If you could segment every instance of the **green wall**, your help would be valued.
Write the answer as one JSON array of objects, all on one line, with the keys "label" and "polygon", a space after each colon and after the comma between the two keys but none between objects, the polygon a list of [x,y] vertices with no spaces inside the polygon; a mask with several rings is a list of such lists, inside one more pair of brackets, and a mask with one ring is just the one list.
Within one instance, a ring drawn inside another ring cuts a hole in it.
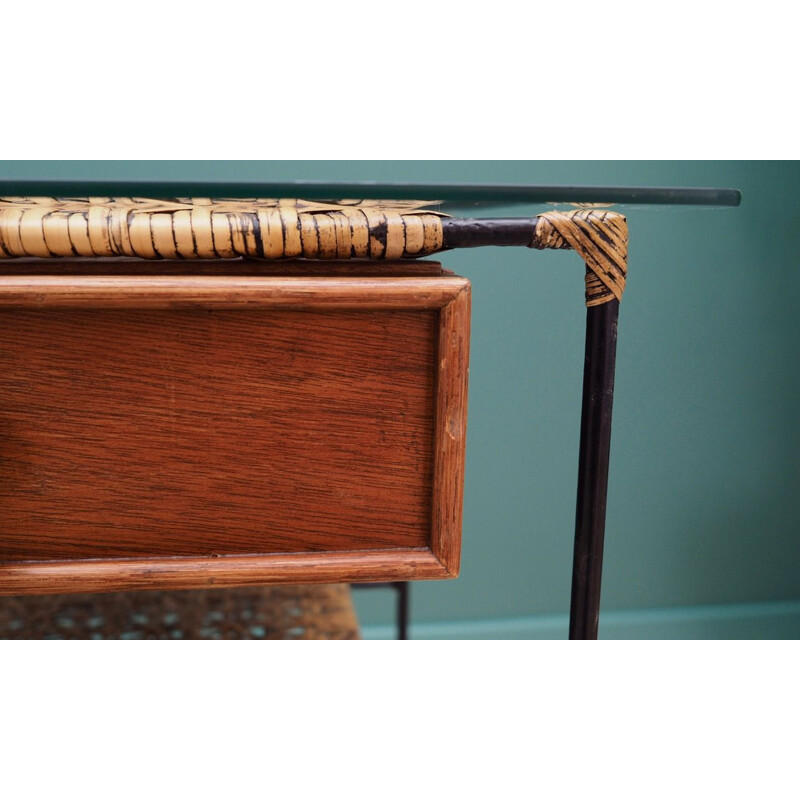
[{"label": "green wall", "polygon": [[[621,309],[603,596],[607,636],[800,637],[800,545],[797,496],[800,460],[797,305],[800,298],[800,167],[797,163],[637,162],[1,162],[2,178],[259,179],[382,180],[724,186],[742,189],[743,203],[738,209],[626,208],[630,226],[630,278]],[[473,281],[472,352],[462,575],[457,581],[417,584],[413,588],[414,633],[419,636],[564,636],[569,598],[583,347],[582,267],[574,254],[492,248],[444,254],[443,263]],[[368,635],[386,635],[392,612],[389,592],[359,592],[356,601]],[[515,216],[540,210],[500,210]]]}]

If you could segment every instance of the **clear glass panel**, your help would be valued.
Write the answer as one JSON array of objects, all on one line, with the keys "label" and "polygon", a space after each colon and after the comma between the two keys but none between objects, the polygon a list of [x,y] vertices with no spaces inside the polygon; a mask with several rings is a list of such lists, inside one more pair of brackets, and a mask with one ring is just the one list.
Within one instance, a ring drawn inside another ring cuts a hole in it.
[{"label": "clear glass panel", "polygon": [[447,184],[300,181],[292,182],[177,182],[0,180],[0,196],[55,196],[59,197],[124,196],[163,198],[186,197],[242,198],[298,197],[309,200],[361,199],[430,201],[432,206],[443,212],[463,216],[507,215],[531,216],[552,205],[589,204],[605,206],[615,205],[627,208],[649,206],[738,206],[742,196],[738,190],[729,188],[582,186]]}]

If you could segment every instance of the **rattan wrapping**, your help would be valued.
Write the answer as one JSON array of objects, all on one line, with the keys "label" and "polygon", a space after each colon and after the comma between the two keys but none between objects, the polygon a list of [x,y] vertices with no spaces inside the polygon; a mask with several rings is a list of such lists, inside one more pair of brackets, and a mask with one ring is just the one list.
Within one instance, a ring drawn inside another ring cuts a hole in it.
[{"label": "rattan wrapping", "polygon": [[627,276],[628,234],[626,217],[616,212],[590,209],[582,209],[570,212],[547,212],[537,217],[533,241],[530,246],[539,249],[574,249],[586,262],[586,306],[600,305],[613,299],[621,300]]},{"label": "rattan wrapping", "polygon": [[122,256],[156,259],[233,258],[242,256],[271,259],[294,258],[327,259],[396,259],[428,255],[442,249],[442,225],[440,216],[415,201],[342,201],[336,204],[287,199],[217,200],[202,198],[180,198],[173,200],[155,200],[143,198],[4,198],[0,198],[0,257],[101,257]]}]

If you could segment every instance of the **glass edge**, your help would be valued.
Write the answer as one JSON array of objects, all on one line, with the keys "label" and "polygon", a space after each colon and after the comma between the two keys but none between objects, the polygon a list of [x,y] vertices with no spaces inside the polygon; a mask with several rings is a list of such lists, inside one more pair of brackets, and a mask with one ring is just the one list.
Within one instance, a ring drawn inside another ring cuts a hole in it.
[{"label": "glass edge", "polygon": [[96,181],[0,180],[0,196],[113,197],[131,196],[158,199],[181,197],[246,198],[263,197],[298,197],[309,200],[362,199],[389,200],[416,200],[447,204],[461,208],[542,203],[594,203],[599,204],[740,206],[741,190],[731,188],[695,187],[671,187],[532,185],[505,185],[381,183],[364,182],[338,183],[316,181],[278,182],[220,182]]}]

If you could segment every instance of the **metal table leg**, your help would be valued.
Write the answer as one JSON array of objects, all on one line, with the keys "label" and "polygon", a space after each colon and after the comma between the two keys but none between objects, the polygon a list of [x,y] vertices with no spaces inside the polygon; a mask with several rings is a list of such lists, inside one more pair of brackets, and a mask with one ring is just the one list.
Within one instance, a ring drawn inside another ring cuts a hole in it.
[{"label": "metal table leg", "polygon": [[587,317],[578,485],[569,635],[569,639],[597,639],[607,493],[619,301],[613,300],[601,305],[587,308]]}]

